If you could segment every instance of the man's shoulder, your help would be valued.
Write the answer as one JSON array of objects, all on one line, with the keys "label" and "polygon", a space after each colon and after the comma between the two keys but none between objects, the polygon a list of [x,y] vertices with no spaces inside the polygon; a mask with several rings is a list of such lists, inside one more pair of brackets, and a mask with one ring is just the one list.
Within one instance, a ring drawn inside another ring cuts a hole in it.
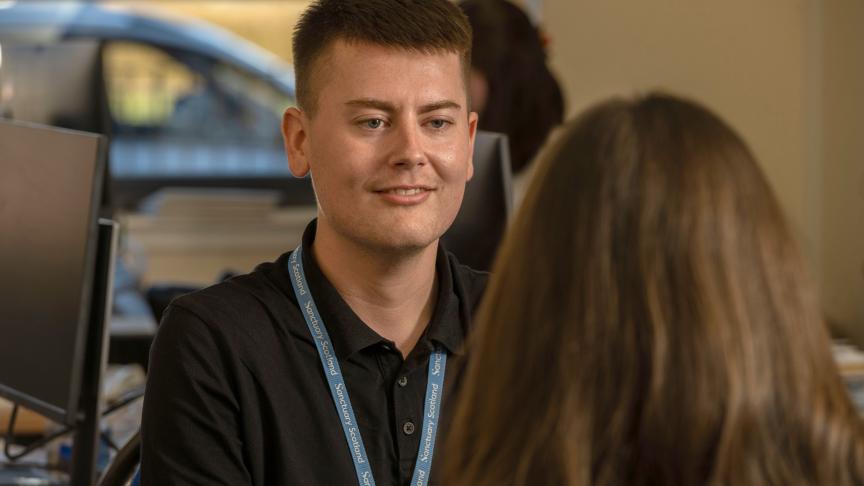
[{"label": "man's shoulder", "polygon": [[282,280],[288,277],[280,276],[278,264],[281,259],[276,262],[263,263],[250,273],[237,276],[197,291],[176,298],[169,307],[169,317],[171,308],[178,308],[193,315],[211,327],[236,329],[241,322],[246,329],[251,323],[272,320],[272,316],[284,314],[284,309],[296,306],[295,302],[283,289]]},{"label": "man's shoulder", "polygon": [[270,268],[274,263],[265,263],[258,266],[252,272],[235,276],[215,284],[179,297],[172,302],[173,305],[180,305],[190,309],[203,306],[210,307],[214,305],[218,307],[235,305],[239,303],[251,302],[256,294],[278,292],[268,274],[273,272]]}]

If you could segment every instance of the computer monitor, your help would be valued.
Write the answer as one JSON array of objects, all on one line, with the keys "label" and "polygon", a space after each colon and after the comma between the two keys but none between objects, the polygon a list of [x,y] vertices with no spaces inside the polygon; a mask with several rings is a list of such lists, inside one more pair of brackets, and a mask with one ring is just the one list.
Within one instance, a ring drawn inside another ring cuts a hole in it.
[{"label": "computer monitor", "polygon": [[508,141],[506,135],[498,133],[479,131],[476,136],[473,159],[474,171],[473,177],[467,184],[462,206],[453,224],[443,237],[444,247],[456,256],[460,262],[478,270],[490,270],[499,244],[504,234],[512,209],[512,179]]},{"label": "computer monitor", "polygon": [[79,403],[88,328],[91,317],[98,234],[97,215],[103,181],[104,136],[23,123],[0,120],[0,270],[4,276],[0,280],[0,395],[61,423],[74,425],[80,420]]},{"label": "computer monitor", "polygon": [[75,431],[71,476],[72,484],[93,484],[100,404],[100,385],[107,354],[106,323],[110,314],[113,265],[117,241],[117,224],[111,221],[98,219],[105,160],[105,137],[98,135],[0,119],[0,265],[5,276],[0,281],[0,395],[70,427]]}]

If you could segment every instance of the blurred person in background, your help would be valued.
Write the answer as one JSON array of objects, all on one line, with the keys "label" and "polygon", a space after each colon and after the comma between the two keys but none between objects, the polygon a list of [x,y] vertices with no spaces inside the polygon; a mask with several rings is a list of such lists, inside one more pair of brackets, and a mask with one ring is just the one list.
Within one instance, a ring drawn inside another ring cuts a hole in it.
[{"label": "blurred person in background", "polygon": [[446,485],[515,485],[847,485],[864,483],[864,431],[831,356],[828,334],[802,262],[774,194],[745,143],[727,124],[698,104],[660,93],[629,100],[614,99],[598,105],[567,125],[538,165],[536,177],[500,254],[469,345],[470,358],[447,446]]},{"label": "blurred person in background", "polygon": [[467,16],[473,30],[471,86],[472,111],[479,113],[479,129],[508,134],[513,172],[518,175],[528,166],[552,129],[563,121],[564,101],[559,85],[546,64],[545,40],[541,33],[519,7],[505,0],[466,0],[459,4]]}]

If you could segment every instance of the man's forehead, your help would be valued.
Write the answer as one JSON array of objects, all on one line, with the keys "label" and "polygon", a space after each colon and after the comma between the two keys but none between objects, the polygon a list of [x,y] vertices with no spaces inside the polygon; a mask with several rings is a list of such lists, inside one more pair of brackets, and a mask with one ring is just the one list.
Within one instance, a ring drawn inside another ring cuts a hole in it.
[{"label": "man's forehead", "polygon": [[[345,74],[342,67],[350,64],[351,68],[356,68],[358,60],[366,60],[371,63],[373,58],[378,60],[385,59],[398,58],[417,65],[428,63],[430,59],[437,58],[445,63],[452,62],[454,68],[453,73],[458,78],[460,94],[467,96],[467,84],[460,54],[454,51],[442,50],[434,50],[426,51],[396,46],[383,45],[364,41],[356,41],[341,39],[337,39],[330,42],[322,51],[313,64],[309,81],[316,98],[321,94],[322,89],[334,79]],[[364,65],[361,70],[355,74],[359,77],[367,76],[376,77],[383,75],[372,68]],[[467,101],[461,98],[454,101],[461,105]],[[356,98],[346,93],[338,93],[346,95],[346,98]],[[438,74],[442,70],[437,70],[434,74]],[[349,87],[354,86],[348,82]]]}]

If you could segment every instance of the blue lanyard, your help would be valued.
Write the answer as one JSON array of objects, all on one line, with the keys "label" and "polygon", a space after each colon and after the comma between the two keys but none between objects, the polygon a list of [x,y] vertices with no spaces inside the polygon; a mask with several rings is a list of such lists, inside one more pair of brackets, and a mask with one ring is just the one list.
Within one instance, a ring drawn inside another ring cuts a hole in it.
[{"label": "blue lanyard", "polygon": [[[347,443],[353,459],[359,484],[363,486],[374,486],[375,484],[364,445],[339,364],[334,352],[331,340],[306,282],[302,261],[301,244],[292,253],[289,260],[290,279],[302,313],[315,342],[325,375],[328,381],[332,398],[340,418]],[[436,350],[430,355],[421,439],[411,485],[420,486],[428,484],[443,394],[444,379],[446,367],[446,353],[440,350]]]}]

